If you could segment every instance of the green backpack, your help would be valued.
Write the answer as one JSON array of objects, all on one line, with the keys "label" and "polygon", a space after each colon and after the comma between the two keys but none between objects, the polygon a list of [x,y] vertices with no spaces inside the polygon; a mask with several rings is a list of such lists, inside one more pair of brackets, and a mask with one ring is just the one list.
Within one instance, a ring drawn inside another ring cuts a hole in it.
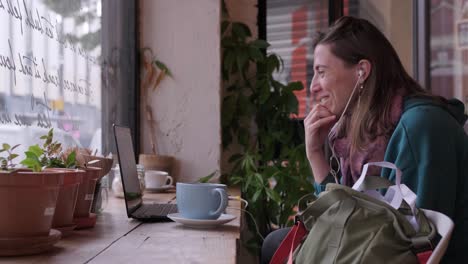
[{"label": "green backpack", "polygon": [[[414,208],[415,198],[409,205],[406,200],[400,198],[398,210],[394,209],[390,204],[377,196],[373,197],[367,194],[342,185],[334,184],[328,184],[325,191],[320,194],[318,198],[311,195],[299,203],[300,212],[298,218],[309,232],[302,244],[294,252],[293,258],[295,263],[344,263],[348,264],[357,263],[418,263],[418,259],[415,253],[423,251],[432,246],[431,242],[435,239],[437,233],[435,228],[422,211]],[[382,177],[368,177],[364,177],[360,190],[373,190],[394,185]],[[397,177],[398,187],[400,187],[400,177]],[[419,229],[416,231],[414,221]],[[397,170],[397,174],[401,175],[401,171]]]}]

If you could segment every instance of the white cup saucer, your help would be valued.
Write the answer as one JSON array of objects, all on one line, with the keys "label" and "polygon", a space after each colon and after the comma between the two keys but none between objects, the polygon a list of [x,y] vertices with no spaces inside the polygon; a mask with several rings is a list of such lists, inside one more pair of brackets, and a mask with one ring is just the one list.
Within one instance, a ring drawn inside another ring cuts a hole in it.
[{"label": "white cup saucer", "polygon": [[221,214],[219,218],[217,219],[211,219],[207,220],[203,219],[191,219],[182,217],[179,213],[173,213],[168,215],[168,217],[172,220],[185,226],[186,226],[194,228],[212,228],[229,222],[235,219],[237,217],[236,216],[228,214]]},{"label": "white cup saucer", "polygon": [[174,188],[174,185],[163,185],[165,186],[150,188],[145,188],[146,191],[151,193],[155,193],[164,192],[166,191]]}]

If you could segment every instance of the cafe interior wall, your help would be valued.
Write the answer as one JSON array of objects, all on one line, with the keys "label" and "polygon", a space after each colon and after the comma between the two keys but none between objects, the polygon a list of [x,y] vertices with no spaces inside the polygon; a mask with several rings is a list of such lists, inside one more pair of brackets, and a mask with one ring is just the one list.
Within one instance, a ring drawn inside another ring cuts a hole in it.
[{"label": "cafe interior wall", "polygon": [[[172,73],[173,78],[165,78],[155,92],[150,92],[147,99],[152,108],[158,149],[158,154],[174,156],[177,161],[173,173],[177,181],[190,182],[220,169],[221,145],[221,132],[220,111],[221,107],[220,38],[220,27],[221,5],[220,0],[179,0],[175,1],[159,0],[139,0],[139,21],[140,47],[150,47],[157,59],[165,63]],[[151,153],[150,127],[145,114],[141,110],[141,124],[140,147],[142,153]]]}]

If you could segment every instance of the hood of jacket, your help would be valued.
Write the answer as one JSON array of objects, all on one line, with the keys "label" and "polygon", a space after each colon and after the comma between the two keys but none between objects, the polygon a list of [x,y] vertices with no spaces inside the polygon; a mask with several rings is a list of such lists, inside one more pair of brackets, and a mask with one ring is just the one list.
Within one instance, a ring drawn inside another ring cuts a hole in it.
[{"label": "hood of jacket", "polygon": [[468,117],[465,113],[465,108],[464,104],[460,101],[456,99],[452,99],[448,100],[448,104],[441,104],[435,101],[428,98],[419,98],[414,97],[410,98],[406,98],[404,102],[403,112],[404,112],[414,107],[418,106],[427,105],[439,107],[445,110],[451,114],[457,121],[462,127],[468,118]]}]

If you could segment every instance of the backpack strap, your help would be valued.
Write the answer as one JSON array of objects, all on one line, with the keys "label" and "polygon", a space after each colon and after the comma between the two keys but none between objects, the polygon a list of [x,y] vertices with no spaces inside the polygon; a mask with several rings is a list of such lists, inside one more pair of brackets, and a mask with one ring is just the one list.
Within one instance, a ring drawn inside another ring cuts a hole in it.
[{"label": "backpack strap", "polygon": [[336,214],[333,220],[333,224],[334,228],[330,234],[330,241],[328,245],[327,251],[323,259],[323,263],[335,263],[335,259],[337,255],[337,251],[341,243],[345,227],[345,224],[350,216],[351,216],[355,208],[356,204],[356,200],[352,198],[348,199],[344,199],[340,204],[339,209]]},{"label": "backpack strap", "polygon": [[[291,229],[283,240],[270,261],[270,264],[283,264],[287,258],[292,261],[292,256],[294,251],[303,239],[308,233],[303,224],[298,220]],[[288,257],[289,254],[289,259]]]}]

